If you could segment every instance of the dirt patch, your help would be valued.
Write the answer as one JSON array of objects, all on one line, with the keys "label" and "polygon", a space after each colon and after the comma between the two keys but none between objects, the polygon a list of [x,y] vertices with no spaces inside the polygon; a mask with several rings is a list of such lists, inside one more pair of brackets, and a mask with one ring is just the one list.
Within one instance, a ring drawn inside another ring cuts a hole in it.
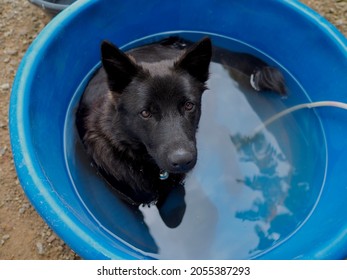
[{"label": "dirt patch", "polygon": [[79,257],[62,241],[58,238],[35,211],[25,196],[17,178],[13,163],[9,140],[8,121],[8,107],[11,89],[14,77],[19,63],[28,47],[39,32],[51,19],[40,10],[24,0],[0,0],[0,44],[1,48],[0,63],[0,245],[0,259],[75,259]]},{"label": "dirt patch", "polygon": [[[0,63],[0,259],[80,259],[59,237],[58,238],[35,211],[27,199],[19,183],[14,167],[10,146],[8,126],[8,107],[12,83],[19,63],[29,45],[43,27],[49,22],[50,18],[41,11],[24,0],[0,0],[0,44],[1,48]],[[347,0],[303,0],[302,2],[310,6],[324,16],[347,36]]]}]

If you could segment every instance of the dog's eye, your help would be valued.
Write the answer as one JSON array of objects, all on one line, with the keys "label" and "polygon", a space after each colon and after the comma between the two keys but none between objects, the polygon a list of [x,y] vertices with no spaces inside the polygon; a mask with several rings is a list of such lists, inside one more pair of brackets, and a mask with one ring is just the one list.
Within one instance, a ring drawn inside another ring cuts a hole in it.
[{"label": "dog's eye", "polygon": [[194,109],[195,105],[195,104],[189,101],[187,101],[184,105],[184,109],[187,111],[192,111]]},{"label": "dog's eye", "polygon": [[148,119],[152,116],[151,112],[147,110],[142,110],[140,114],[142,118],[147,119]]}]

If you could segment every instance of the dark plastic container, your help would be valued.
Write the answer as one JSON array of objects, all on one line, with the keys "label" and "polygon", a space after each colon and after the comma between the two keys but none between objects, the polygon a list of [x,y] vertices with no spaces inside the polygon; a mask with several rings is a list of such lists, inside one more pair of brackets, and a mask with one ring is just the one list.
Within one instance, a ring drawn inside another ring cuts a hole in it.
[{"label": "dark plastic container", "polygon": [[40,0],[29,0],[29,2],[43,9],[49,16],[53,17],[66,8],[71,4],[78,0],[46,0],[48,1]]}]

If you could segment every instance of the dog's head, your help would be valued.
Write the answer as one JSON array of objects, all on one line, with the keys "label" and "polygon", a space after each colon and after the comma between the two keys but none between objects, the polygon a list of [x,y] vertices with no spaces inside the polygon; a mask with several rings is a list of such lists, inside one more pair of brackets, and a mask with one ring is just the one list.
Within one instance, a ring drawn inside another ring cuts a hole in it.
[{"label": "dog's head", "polygon": [[123,129],[132,139],[145,146],[149,154],[160,168],[172,173],[185,173],[195,166],[197,158],[196,140],[195,136],[201,113],[201,100],[202,94],[206,88],[205,83],[208,79],[212,48],[210,39],[205,38],[188,48],[179,55],[176,60],[164,60],[152,63],[137,63],[135,59],[129,56],[110,43],[103,41],[102,46],[102,63],[107,75],[109,88],[115,100],[115,109],[120,117]]}]

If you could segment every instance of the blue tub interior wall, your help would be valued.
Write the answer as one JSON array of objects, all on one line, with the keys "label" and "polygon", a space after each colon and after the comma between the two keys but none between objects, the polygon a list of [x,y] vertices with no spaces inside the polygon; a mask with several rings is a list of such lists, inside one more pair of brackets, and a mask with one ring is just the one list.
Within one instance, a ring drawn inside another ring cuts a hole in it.
[{"label": "blue tub interior wall", "polygon": [[[86,251],[83,246],[74,249],[81,255],[92,258],[123,258],[127,254],[116,256],[112,251],[104,248],[120,247],[131,255],[136,253],[129,251],[91,222],[91,218],[84,210],[72,188],[62,183],[69,180],[63,153],[63,131],[65,115],[72,96],[79,84],[87,74],[99,61],[99,48],[101,40],[107,39],[120,46],[136,39],[157,33],[182,30],[190,30],[221,34],[234,38],[257,48],[274,59],[288,70],[311,95],[312,102],[332,98],[338,101],[347,102],[347,85],[346,81],[347,58],[347,49],[342,37],[335,34],[333,29],[319,33],[316,29],[317,15],[310,20],[299,18],[293,7],[299,7],[300,12],[305,14],[308,10],[296,1],[249,0],[245,1],[234,0],[224,1],[209,0],[197,1],[165,1],[149,1],[145,0],[127,1],[100,0],[98,1],[77,1],[56,17],[41,34],[34,47],[30,48],[18,71],[14,89],[26,95],[19,108],[10,108],[17,113],[11,116],[13,147],[22,145],[23,138],[33,144],[37,161],[30,163],[26,155],[14,154],[15,161],[23,163],[16,169],[32,178],[37,189],[27,189],[32,182],[20,180],[26,192],[55,203],[53,195],[57,195],[67,208],[59,212],[54,212],[43,204],[35,206],[50,225],[61,223],[57,233],[64,236],[65,241],[71,245],[78,239],[86,244],[94,242],[94,251]],[[347,113],[340,109],[318,109],[329,145],[328,160],[327,185],[334,187],[325,188],[316,210],[320,215],[313,214],[304,226],[306,235],[297,232],[295,242],[301,244],[303,252],[312,250],[312,244],[319,244],[322,237],[327,238],[324,230],[316,234],[315,230],[318,226],[331,227],[340,233],[341,239],[327,240],[327,243],[339,242],[347,247],[347,240],[343,236],[347,231],[343,217],[337,217],[333,214],[346,208],[345,199],[332,203],[328,200],[331,195],[347,197],[347,178],[339,180],[339,174],[344,172],[344,164],[347,154],[344,144],[339,139],[347,139]],[[342,258],[344,253],[332,250],[324,252],[315,252],[310,255],[302,255],[296,251],[297,246],[289,240],[280,246],[288,253],[284,256],[274,249],[264,258]],[[308,42],[320,46],[309,54],[300,52]],[[40,111],[42,107],[51,112],[49,124],[43,120]],[[287,35],[287,28],[292,29],[294,24],[307,32]],[[98,233],[104,238],[97,241],[88,239],[88,231]],[[47,64],[45,58],[49,51],[55,53],[56,59]],[[74,224],[90,224],[89,228],[84,232]],[[330,31],[338,40],[326,40],[325,34]],[[25,123],[34,130],[43,132],[38,134],[33,134],[25,127]],[[34,170],[40,170],[40,180],[31,175]],[[331,65],[340,65],[332,69],[320,61],[330,61]],[[22,80],[32,79],[33,82],[24,88]],[[16,104],[21,97],[13,96],[10,104]],[[48,92],[37,92],[35,88],[50,88]],[[312,234],[308,245],[306,232],[312,230]],[[12,124],[18,120],[23,121],[17,128]],[[319,68],[320,72],[314,71],[317,75],[311,75],[311,70]],[[50,166],[49,171],[43,170],[41,166]],[[342,83],[331,82],[331,76]],[[67,12],[76,16],[65,18]],[[29,106],[24,105],[31,95]],[[49,184],[52,188],[46,189],[43,184]],[[50,158],[55,158],[54,167]],[[32,77],[32,69],[38,70],[33,72],[36,76]],[[287,13],[286,18],[282,17],[282,13]],[[259,6],[264,7],[259,13]],[[342,64],[341,57],[346,58]],[[342,220],[336,224],[336,219]]]}]

